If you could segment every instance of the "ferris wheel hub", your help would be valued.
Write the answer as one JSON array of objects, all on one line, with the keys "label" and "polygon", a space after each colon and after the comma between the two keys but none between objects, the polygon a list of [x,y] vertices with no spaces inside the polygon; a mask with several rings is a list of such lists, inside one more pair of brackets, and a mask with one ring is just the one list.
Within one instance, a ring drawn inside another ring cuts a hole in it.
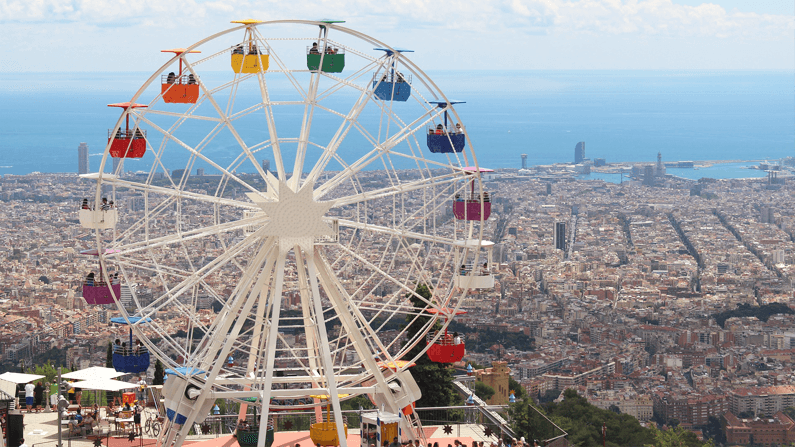
[{"label": "ferris wheel hub", "polygon": [[314,186],[313,182],[307,182],[297,193],[285,182],[281,181],[279,185],[279,193],[276,201],[258,201],[257,203],[269,217],[269,221],[263,229],[263,235],[277,237],[281,251],[287,251],[297,244],[307,253],[312,251],[316,237],[334,235],[334,231],[323,221],[323,217],[332,206],[333,202],[318,202],[314,200],[313,195]]}]

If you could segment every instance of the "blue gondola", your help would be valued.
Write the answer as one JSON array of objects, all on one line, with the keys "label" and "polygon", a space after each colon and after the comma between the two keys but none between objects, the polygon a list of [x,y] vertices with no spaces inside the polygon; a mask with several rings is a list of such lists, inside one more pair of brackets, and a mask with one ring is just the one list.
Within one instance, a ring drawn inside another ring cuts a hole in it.
[{"label": "blue gondola", "polygon": [[[113,367],[118,372],[133,374],[137,374],[145,372],[150,367],[150,354],[145,346],[135,349],[133,345],[132,328],[130,328],[129,335],[129,346],[122,348],[114,348],[113,356]],[[123,318],[118,317],[110,319],[112,323],[127,325],[127,321]],[[138,323],[142,321],[142,317],[129,317],[129,323]],[[151,318],[146,318],[143,323],[151,322]]]},{"label": "blue gondola", "polygon": [[448,107],[454,104],[465,103],[462,101],[452,101],[448,102],[442,101],[430,101],[431,104],[435,104],[440,108],[444,109],[444,124],[440,124],[428,127],[427,144],[429,150],[433,153],[458,153],[462,152],[466,144],[466,137],[460,123],[455,126],[448,126]]},{"label": "blue gondola", "polygon": [[385,72],[381,74],[380,79],[377,74],[373,81],[374,96],[381,100],[387,101],[391,100],[404,102],[407,101],[411,94],[411,79],[410,75],[404,75],[396,70],[396,62],[395,53],[412,52],[414,50],[379,48],[373,48],[376,50],[385,51],[387,55],[391,60],[389,65]]}]

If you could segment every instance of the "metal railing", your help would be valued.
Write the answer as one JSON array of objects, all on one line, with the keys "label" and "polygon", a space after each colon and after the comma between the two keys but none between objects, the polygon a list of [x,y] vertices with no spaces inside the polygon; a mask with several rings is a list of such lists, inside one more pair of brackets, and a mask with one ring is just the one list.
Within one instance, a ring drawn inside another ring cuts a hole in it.
[{"label": "metal railing", "polygon": [[322,47],[318,47],[306,46],[306,55],[313,54],[322,54],[324,53],[328,55],[345,54],[345,49],[341,47],[331,47],[331,46],[323,48]]},{"label": "metal railing", "polygon": [[198,78],[192,74],[180,76],[176,76],[173,72],[166,75],[161,75],[161,84],[180,84],[187,85],[198,84]]},{"label": "metal railing", "polygon": [[262,46],[258,46],[252,45],[244,44],[235,46],[232,50],[232,54],[251,55],[269,55],[269,49]]},{"label": "metal railing", "polygon": [[382,73],[380,78],[378,74],[374,74],[372,80],[375,82],[379,81],[382,83],[405,83],[412,84],[412,76],[409,74],[404,75],[404,74],[397,72],[392,73],[391,71],[386,73]]},{"label": "metal railing", "polygon": [[138,139],[146,137],[146,131],[141,129],[131,130],[133,129],[127,130],[118,129],[115,131],[112,129],[108,129],[108,138],[123,139]]}]

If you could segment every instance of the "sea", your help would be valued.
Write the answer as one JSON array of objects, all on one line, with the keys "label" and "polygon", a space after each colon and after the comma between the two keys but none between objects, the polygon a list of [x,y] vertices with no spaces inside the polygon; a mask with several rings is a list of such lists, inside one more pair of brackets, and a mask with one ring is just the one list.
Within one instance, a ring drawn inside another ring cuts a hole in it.
[{"label": "sea", "polygon": [[[573,161],[575,144],[586,141],[586,158],[604,158],[608,163],[656,161],[658,152],[664,161],[697,160],[774,160],[795,155],[795,75],[790,71],[753,71],[661,70],[647,71],[565,70],[501,71],[474,70],[468,71],[431,71],[427,73],[448,98],[465,101],[455,107],[467,129],[480,166],[495,168],[520,168],[522,153],[527,154],[529,166]],[[97,166],[107,139],[107,131],[118,117],[119,109],[109,109],[106,104],[127,101],[152,73],[3,73],[0,77],[0,174],[25,174],[33,172],[77,172],[77,147],[80,142],[89,143],[92,166]],[[669,169],[669,173],[690,178],[735,178],[764,176],[763,172],[747,168],[755,163],[723,163],[700,169]],[[221,72],[202,74],[209,78],[229,75]],[[618,181],[618,176],[604,175],[605,180]]]}]

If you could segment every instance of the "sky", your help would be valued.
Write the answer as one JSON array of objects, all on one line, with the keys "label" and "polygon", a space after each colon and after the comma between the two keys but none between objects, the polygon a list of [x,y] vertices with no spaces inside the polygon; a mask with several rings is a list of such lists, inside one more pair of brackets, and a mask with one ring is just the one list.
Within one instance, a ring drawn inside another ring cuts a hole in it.
[{"label": "sky", "polygon": [[0,73],[49,72],[151,72],[164,61],[161,49],[186,46],[217,32],[232,27],[230,20],[253,18],[261,20],[338,18],[346,21],[345,26],[375,37],[393,46],[415,49],[412,59],[425,70],[628,69],[795,70],[795,0],[553,0],[331,0],[301,1],[269,0],[0,0]]}]

